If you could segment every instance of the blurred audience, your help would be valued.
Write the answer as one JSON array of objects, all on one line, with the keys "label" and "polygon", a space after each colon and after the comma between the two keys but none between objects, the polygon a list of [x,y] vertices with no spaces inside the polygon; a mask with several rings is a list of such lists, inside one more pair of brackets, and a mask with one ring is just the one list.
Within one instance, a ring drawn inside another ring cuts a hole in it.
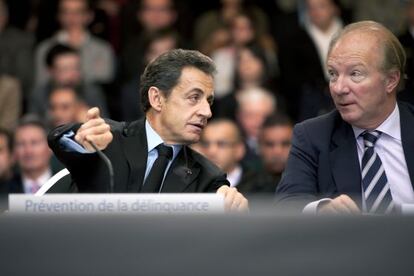
[{"label": "blurred audience", "polygon": [[406,64],[406,69],[405,73],[406,73],[405,85],[404,90],[397,94],[397,95],[400,100],[407,101],[414,105],[414,92],[413,94],[414,86],[414,1],[411,0],[406,2],[406,9],[407,25],[405,31],[398,37],[405,51],[407,59]]},{"label": "blurred audience", "polygon": [[9,18],[9,14],[7,2],[3,0],[0,0],[0,75],[8,75],[12,76],[18,80],[24,96],[29,92],[32,84],[33,73],[32,64],[32,48],[34,44],[34,37],[30,34],[16,28],[8,24]]},{"label": "blurred audience", "polygon": [[22,111],[22,106],[20,82],[16,79],[9,76],[4,75],[0,77],[0,127],[8,129],[9,131],[13,131],[15,126],[16,126]]},{"label": "blurred audience", "polygon": [[[5,129],[0,128],[0,194],[9,194],[9,183],[13,177],[14,156],[13,155],[13,138],[11,132]],[[4,200],[1,197],[0,200]]]},{"label": "blurred audience", "polygon": [[261,9],[254,5],[243,0],[220,0],[221,5],[219,9],[206,12],[199,17],[195,24],[194,31],[194,40],[196,48],[205,54],[209,55],[216,49],[226,46],[231,39],[231,36],[228,30],[228,27],[233,24],[234,19],[241,13],[244,11],[250,11],[257,26],[256,26],[259,33],[266,33],[268,30],[268,21],[266,16]]},{"label": "blurred audience", "polygon": [[280,180],[285,167],[290,150],[293,131],[293,123],[285,114],[275,113],[266,118],[261,128],[259,135],[259,151],[263,166],[260,171],[260,175],[257,179],[258,184],[263,192],[275,193],[276,187]]},{"label": "blurred audience", "polygon": [[67,86],[59,86],[52,89],[48,101],[48,120],[50,123],[51,129],[61,125],[73,123],[84,122],[85,120],[87,111],[89,108],[84,101],[75,87]]},{"label": "blurred audience", "polygon": [[45,40],[39,44],[36,50],[35,60],[36,78],[36,85],[43,85],[50,77],[47,70],[46,63],[46,56],[50,49],[57,44],[65,44],[78,50],[81,57],[81,72],[85,80],[89,82],[100,83],[107,83],[113,80],[115,72],[115,60],[112,49],[108,43],[94,36],[88,31],[87,26],[91,22],[93,14],[88,0],[60,0],[58,7],[58,19],[61,28],[55,35],[50,38]]},{"label": "blurred audience", "polygon": [[210,54],[216,64],[218,73],[215,79],[216,98],[220,99],[235,89],[235,74],[239,49],[251,45],[257,45],[257,47],[262,49],[265,60],[267,74],[270,76],[275,76],[277,65],[275,43],[268,34],[259,32],[253,17],[250,11],[244,11],[234,16],[229,29],[230,37],[229,43],[222,47],[216,49]]},{"label": "blurred audience", "polygon": [[273,92],[272,94],[278,99],[278,107],[283,109],[284,107],[280,105],[280,98],[276,91],[274,81],[270,75],[269,65],[265,56],[264,50],[259,45],[247,45],[238,49],[235,69],[234,84],[234,90],[221,98],[216,98],[212,108],[214,117],[226,117],[235,120],[235,117],[238,104],[236,98],[238,93],[245,90],[257,88],[266,89]]},{"label": "blurred audience", "polygon": [[290,115],[296,120],[301,120],[316,116],[329,111],[333,106],[329,94],[327,84],[327,78],[325,64],[327,52],[330,40],[334,34],[342,28],[342,22],[340,18],[340,11],[334,0],[306,0],[306,14],[304,27],[294,28],[286,40],[280,43],[280,75],[282,93],[289,104],[288,109]]},{"label": "blurred audience", "polygon": [[50,49],[46,56],[46,62],[50,78],[46,83],[36,86],[32,92],[31,99],[29,106],[29,112],[34,113],[42,117],[46,117],[46,114],[48,99],[50,92],[55,86],[72,86],[76,88],[80,95],[85,101],[88,106],[98,106],[105,116],[108,116],[108,109],[104,95],[100,87],[87,80],[84,80],[81,71],[81,59],[78,51],[68,46],[57,44]]},{"label": "blurred audience", "polygon": [[266,117],[276,111],[276,101],[272,94],[266,90],[259,88],[252,88],[254,89],[249,89],[239,92],[237,96],[238,107],[236,114],[237,121],[241,127],[246,147],[246,153],[243,159],[243,162],[250,167],[257,168],[258,161],[260,160],[258,155],[259,151],[258,144],[258,139],[259,131]]},{"label": "blurred audience", "polygon": [[200,142],[200,152],[227,174],[227,179],[230,183],[230,187],[236,187],[241,193],[245,194],[249,192],[253,189],[254,183],[256,176],[255,172],[244,167],[241,163],[245,153],[245,147],[242,135],[240,130],[236,123],[228,119],[216,119],[209,122],[203,131]]},{"label": "blurred audience", "polygon": [[138,77],[141,72],[140,71],[143,65],[143,60],[145,60],[146,46],[153,35],[163,30],[168,29],[176,30],[175,25],[177,18],[177,12],[174,0],[141,0],[136,15],[136,19],[140,26],[140,31],[134,35],[130,35],[125,42],[123,50],[121,54],[121,67],[122,81],[127,82]]},{"label": "blurred audience", "polygon": [[14,153],[19,171],[10,182],[10,191],[13,193],[19,193],[34,194],[52,175],[52,170],[49,163],[52,153],[47,144],[47,132],[43,123],[39,120],[32,116],[23,117],[16,129],[14,137]]},{"label": "blurred audience", "polygon": [[139,88],[140,82],[140,77],[144,70],[147,64],[160,55],[168,51],[180,46],[180,40],[179,36],[174,29],[170,29],[166,28],[155,32],[144,41],[143,48],[145,51],[143,58],[139,67],[137,68],[137,72],[134,78],[123,85],[121,92],[122,97],[121,102],[121,106],[122,120],[127,121],[132,121],[136,120],[144,115],[139,104],[140,100]]}]

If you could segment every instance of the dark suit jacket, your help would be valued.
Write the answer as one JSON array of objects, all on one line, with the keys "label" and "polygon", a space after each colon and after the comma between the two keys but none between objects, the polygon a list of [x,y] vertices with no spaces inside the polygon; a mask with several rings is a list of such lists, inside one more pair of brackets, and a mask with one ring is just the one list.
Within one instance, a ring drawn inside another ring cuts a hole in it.
[{"label": "dark suit jacket", "polygon": [[[145,120],[141,120],[128,123],[123,123],[107,120],[111,126],[111,130],[113,134],[113,140],[104,151],[111,161],[114,168],[114,191],[119,193],[134,192],[140,192],[144,177],[148,154],[145,127]],[[171,165],[164,181],[162,193],[173,193],[186,192],[190,193],[201,192],[215,192],[221,185],[228,185],[225,175],[218,168],[205,158],[188,147],[184,145],[180,152]],[[107,192],[109,184],[109,173],[107,168],[97,154],[83,154],[65,151],[60,146],[59,141],[60,137],[70,129],[76,132],[80,125],[68,125],[57,128],[50,133],[48,139],[49,145],[55,153],[59,160],[64,163],[70,172],[80,192],[99,193]]]},{"label": "dark suit jacket", "polygon": [[[291,150],[286,168],[281,181],[277,189],[280,201],[285,202],[299,201],[295,207],[303,208],[309,202],[325,197],[333,198],[341,194],[350,195],[361,207],[361,175],[355,138],[351,125],[343,121],[337,110],[330,113],[295,125]],[[411,181],[414,185],[414,107],[405,103],[398,103],[400,114],[402,145]]]}]

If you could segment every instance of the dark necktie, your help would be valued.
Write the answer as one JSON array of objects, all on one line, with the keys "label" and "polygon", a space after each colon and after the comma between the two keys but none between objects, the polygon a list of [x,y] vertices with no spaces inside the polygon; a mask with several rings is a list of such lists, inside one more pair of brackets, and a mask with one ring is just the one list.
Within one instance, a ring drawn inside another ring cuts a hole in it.
[{"label": "dark necktie", "polygon": [[165,170],[168,164],[169,160],[171,160],[173,153],[172,147],[166,146],[161,144],[156,147],[158,153],[158,157],[155,161],[145,181],[142,191],[144,193],[158,193],[160,190],[161,184],[164,176]]},{"label": "dark necktie", "polygon": [[362,183],[367,211],[368,213],[387,214],[393,210],[393,201],[385,171],[381,160],[374,149],[375,144],[382,132],[376,131],[372,131],[370,132],[364,132],[362,136],[364,140],[364,153],[362,159],[362,164],[361,168],[362,172]]}]

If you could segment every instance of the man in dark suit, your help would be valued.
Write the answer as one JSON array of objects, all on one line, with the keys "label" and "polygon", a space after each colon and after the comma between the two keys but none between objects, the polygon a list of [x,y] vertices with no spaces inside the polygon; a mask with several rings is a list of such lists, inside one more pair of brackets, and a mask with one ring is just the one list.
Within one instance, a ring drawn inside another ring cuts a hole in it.
[{"label": "man in dark suit", "polygon": [[291,150],[287,166],[277,190],[281,201],[287,203],[300,201],[299,205],[306,212],[351,213],[367,212],[372,213],[390,213],[403,203],[414,203],[413,181],[414,177],[414,132],[412,128],[414,121],[414,110],[412,106],[397,102],[396,98],[397,88],[404,73],[405,53],[397,38],[388,30],[377,22],[365,21],[349,25],[332,40],[328,53],[327,67],[330,78],[330,91],[337,110],[326,115],[306,121],[295,126]]},{"label": "man in dark suit", "polygon": [[230,183],[230,187],[235,187],[246,196],[255,192],[255,186],[257,177],[257,173],[255,171],[248,168],[241,163],[246,151],[241,131],[236,123],[228,119],[220,118],[210,121],[203,131],[200,142],[200,152],[202,153],[222,170],[227,174],[227,179]]},{"label": "man in dark suit", "polygon": [[80,192],[108,192],[108,171],[103,161],[99,158],[90,142],[106,153],[114,167],[114,192],[216,192],[224,194],[226,207],[235,210],[246,210],[248,205],[247,200],[234,188],[230,188],[224,174],[212,163],[186,146],[198,141],[202,130],[211,116],[210,106],[214,98],[213,75],[216,68],[209,58],[198,52],[178,49],[170,51],[160,56],[148,65],[141,78],[141,105],[146,115],[146,119],[128,123],[120,123],[101,119],[98,108],[92,108],[88,112],[85,124],[64,126],[53,130],[49,136],[49,144],[60,160],[66,165],[77,185]]}]

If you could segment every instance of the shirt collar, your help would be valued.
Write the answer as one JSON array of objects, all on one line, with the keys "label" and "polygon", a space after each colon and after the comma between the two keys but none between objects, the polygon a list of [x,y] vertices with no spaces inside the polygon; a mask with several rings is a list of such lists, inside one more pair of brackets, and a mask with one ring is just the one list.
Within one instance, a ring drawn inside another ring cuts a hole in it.
[{"label": "shirt collar", "polygon": [[[396,104],[394,110],[380,126],[375,129],[378,130],[388,135],[397,140],[401,141],[400,120],[400,115],[399,111],[398,104]],[[353,126],[352,126],[354,132],[355,138],[357,138],[366,130]]]},{"label": "shirt collar", "polygon": [[40,186],[41,186],[47,182],[52,176],[52,173],[49,167],[45,172],[36,179],[33,179],[25,177],[24,175],[22,176],[23,182],[25,185],[26,186],[31,186],[31,184],[35,182]]},{"label": "shirt collar", "polygon": [[[151,126],[147,119],[146,121],[145,119],[145,126],[147,138],[148,153],[152,151],[154,149],[159,145],[161,144],[165,144],[163,140],[159,135]],[[177,156],[182,147],[182,145],[168,145],[173,147],[173,160]]]}]

